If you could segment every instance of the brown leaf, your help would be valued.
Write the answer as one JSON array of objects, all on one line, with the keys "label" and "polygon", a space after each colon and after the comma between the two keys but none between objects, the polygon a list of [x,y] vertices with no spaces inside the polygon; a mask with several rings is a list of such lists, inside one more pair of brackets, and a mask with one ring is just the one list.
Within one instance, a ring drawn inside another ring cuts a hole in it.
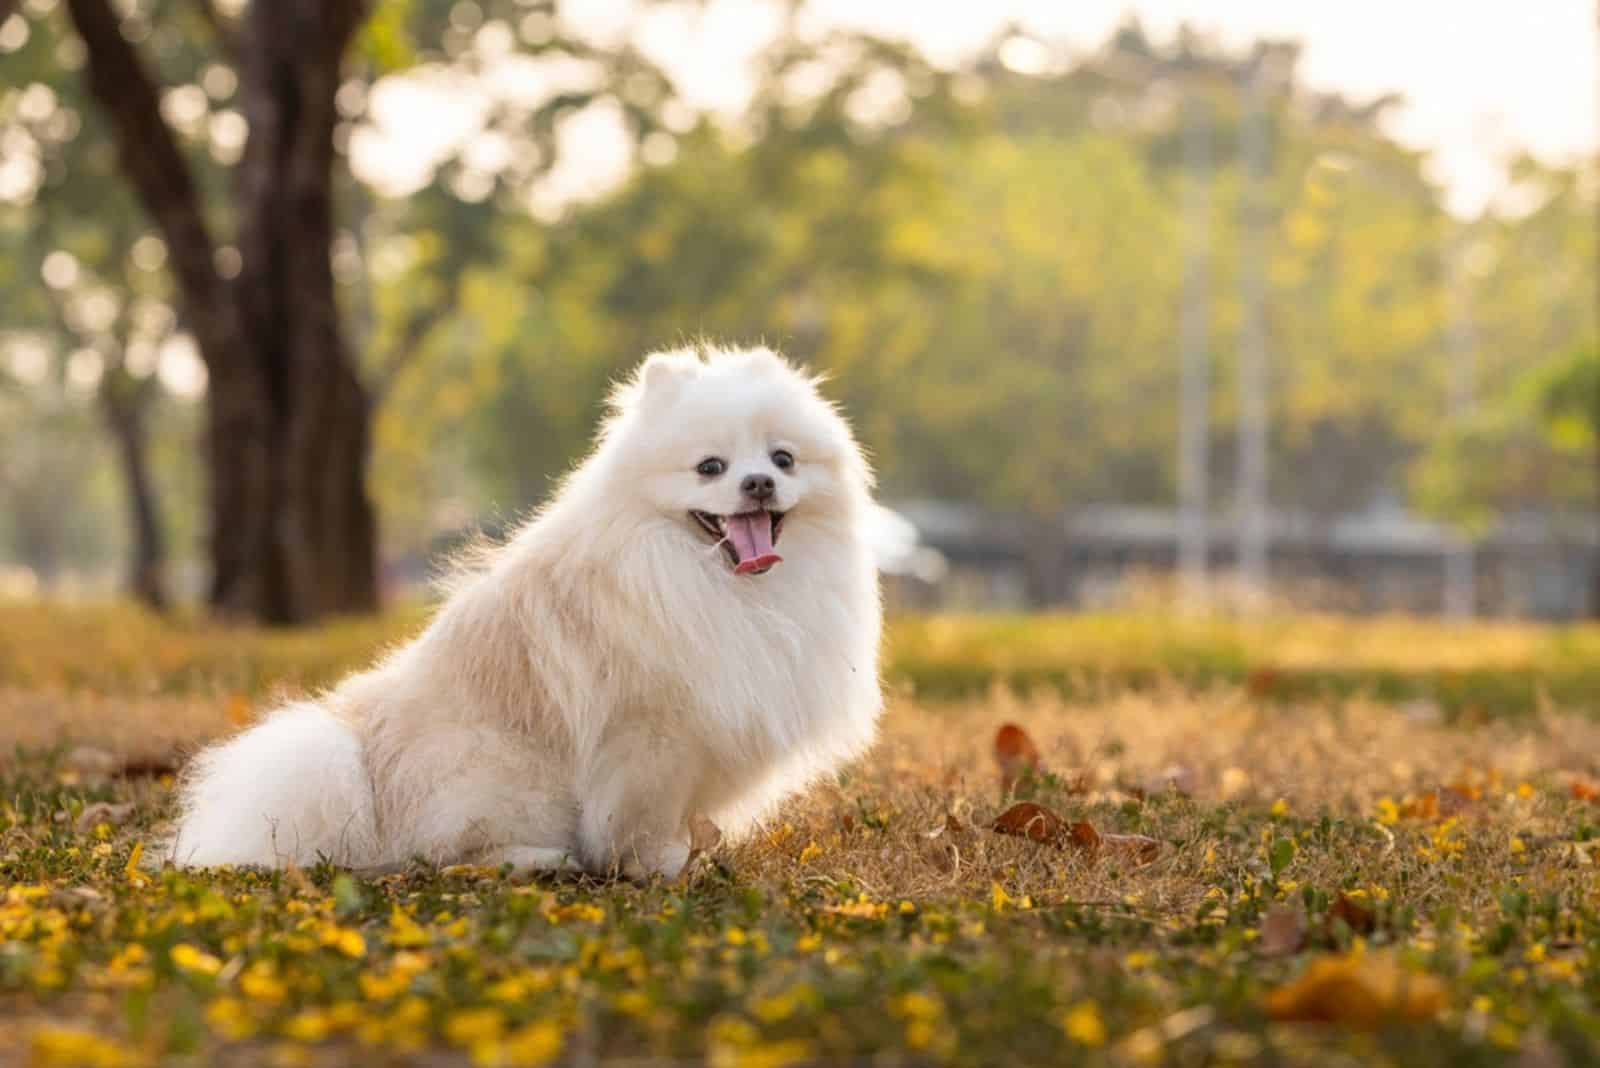
[{"label": "brown leaf", "polygon": [[1061,846],[1065,838],[1071,833],[1065,821],[1045,807],[1032,802],[1020,802],[1013,805],[995,819],[992,829],[999,833],[1023,837],[1042,844]]},{"label": "brown leaf", "polygon": [[1290,957],[1304,947],[1307,931],[1307,920],[1304,911],[1300,908],[1281,903],[1275,905],[1267,912],[1260,925],[1259,953],[1266,957]]},{"label": "brown leaf", "polygon": [[1438,795],[1436,791],[1428,791],[1415,797],[1409,796],[1403,799],[1400,806],[1400,814],[1402,818],[1429,821],[1438,819],[1440,815]]},{"label": "brown leaf", "polygon": [[1160,854],[1160,842],[1142,835],[1102,834],[1088,821],[1067,822],[1049,809],[1032,802],[1020,802],[1011,806],[994,821],[993,830],[999,833],[1028,838],[1032,841],[1062,849],[1072,848],[1091,857],[1110,856],[1123,861],[1138,864],[1150,863]]},{"label": "brown leaf", "polygon": [[1432,976],[1406,970],[1391,957],[1379,954],[1351,955],[1318,959],[1298,979],[1269,993],[1264,1001],[1268,1014],[1278,1020],[1329,1023],[1367,1031],[1398,1022],[1421,1022],[1434,1018],[1445,1006],[1444,986]]},{"label": "brown leaf", "polygon": [[1035,743],[1023,728],[1015,724],[1007,723],[999,728],[995,736],[994,747],[996,760],[1000,767],[1003,790],[1009,792],[1018,779],[1027,771],[1036,771],[1040,765],[1040,753]]},{"label": "brown leaf", "polygon": [[1075,847],[1093,856],[1098,854],[1104,843],[1105,839],[1089,821],[1079,821],[1071,824],[1067,831],[1067,840]]},{"label": "brown leaf", "polygon": [[1376,915],[1374,910],[1354,900],[1342,892],[1335,903],[1330,907],[1328,915],[1330,920],[1337,919],[1342,920],[1353,933],[1362,934],[1370,933],[1376,925]]},{"label": "brown leaf", "polygon": [[1279,689],[1281,680],[1278,672],[1272,668],[1257,668],[1248,673],[1246,680],[1246,690],[1250,697],[1257,698],[1265,698],[1273,696]]}]

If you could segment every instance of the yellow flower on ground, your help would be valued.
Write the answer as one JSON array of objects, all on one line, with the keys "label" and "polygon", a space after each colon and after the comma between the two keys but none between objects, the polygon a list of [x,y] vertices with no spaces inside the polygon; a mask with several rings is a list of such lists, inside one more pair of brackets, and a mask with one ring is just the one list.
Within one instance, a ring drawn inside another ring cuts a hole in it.
[{"label": "yellow flower on ground", "polygon": [[359,932],[353,929],[330,924],[323,927],[319,933],[319,941],[323,946],[333,948],[342,954],[353,959],[358,959],[365,956],[366,950],[365,940]]},{"label": "yellow flower on ground", "polygon": [[143,1057],[93,1033],[65,1027],[43,1026],[35,1030],[31,1035],[32,1055],[31,1063],[48,1068],[55,1066],[79,1068],[125,1068],[143,1063]]},{"label": "yellow flower on ground", "polygon": [[601,923],[605,918],[605,910],[599,906],[583,902],[576,902],[551,909],[545,913],[547,921],[553,924],[558,924],[568,920],[577,920],[597,924]]},{"label": "yellow flower on ground", "polygon": [[144,849],[142,841],[134,843],[124,870],[124,874],[130,883],[140,887],[148,885],[148,878],[141,872],[140,867]]},{"label": "yellow flower on ground", "polygon": [[803,1039],[786,1039],[757,1045],[720,1060],[713,1058],[715,1064],[727,1064],[736,1068],[784,1068],[811,1060],[813,1056],[813,1046]]},{"label": "yellow flower on ground", "polygon": [[1104,1044],[1107,1036],[1106,1029],[1098,1005],[1091,1001],[1082,1001],[1070,1008],[1063,1017],[1062,1026],[1068,1038],[1084,1046],[1097,1047]]},{"label": "yellow flower on ground", "polygon": [[427,945],[431,939],[426,930],[421,926],[397,904],[392,908],[389,920],[389,929],[385,936],[389,944],[398,947],[413,947]]},{"label": "yellow flower on ground", "polygon": [[499,1046],[504,1058],[502,1063],[519,1068],[536,1068],[556,1058],[564,1047],[564,1037],[562,1027],[554,1021],[541,1021],[524,1027],[508,1035]]},{"label": "yellow flower on ground", "polygon": [[187,943],[181,943],[172,947],[168,954],[174,966],[185,972],[214,976],[220,971],[223,965],[218,958]]},{"label": "yellow flower on ground", "polygon": [[223,1037],[233,1041],[239,1041],[250,1037],[257,1032],[257,1024],[250,1014],[246,1003],[239,998],[223,997],[211,1002],[206,1011],[206,1019],[211,1028]]},{"label": "yellow flower on ground", "polygon": [[282,1035],[297,1041],[311,1043],[319,1042],[326,1038],[333,1028],[333,1022],[325,1012],[313,1009],[308,1009],[297,1014],[286,1021],[282,1028]]},{"label": "yellow flower on ground", "polygon": [[258,961],[246,969],[240,976],[239,987],[241,993],[253,1000],[274,1003],[284,1000],[288,992],[286,984],[277,977],[273,965],[266,961]]},{"label": "yellow flower on ground", "polygon": [[790,1017],[803,1008],[815,1006],[819,1001],[815,988],[808,983],[802,982],[771,996],[759,999],[751,1003],[750,1012],[760,1021],[769,1025],[777,1023]]},{"label": "yellow flower on ground", "polygon": [[458,1011],[446,1019],[444,1030],[445,1036],[453,1044],[460,1046],[472,1046],[478,1043],[498,1039],[504,1030],[505,1020],[499,1009],[491,1008],[478,1008]]}]

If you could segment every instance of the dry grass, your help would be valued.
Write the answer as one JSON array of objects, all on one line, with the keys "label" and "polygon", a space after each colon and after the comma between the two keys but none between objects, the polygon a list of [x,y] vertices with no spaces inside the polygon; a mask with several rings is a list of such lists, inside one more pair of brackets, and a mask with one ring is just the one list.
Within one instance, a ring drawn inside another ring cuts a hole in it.
[{"label": "dry grass", "polygon": [[[1600,689],[1600,627],[1489,623],[1450,625],[1414,620],[1287,616],[1259,622],[1178,618],[1154,611],[1133,614],[1041,617],[973,616],[904,617],[891,621],[886,668],[892,681],[932,700],[985,696],[996,681],[1018,690],[1052,690],[1081,698],[1181,683],[1187,690],[1237,686],[1281,704],[1332,697],[1430,701],[1448,716],[1487,717],[1534,712],[1547,706],[1592,709]],[[375,649],[406,638],[421,626],[429,610],[422,604],[403,605],[377,619],[340,620],[308,632],[227,627],[197,616],[160,619],[127,604],[51,605],[0,602],[0,688],[157,696],[240,696],[256,699],[280,689],[325,686],[370,659]]]},{"label": "dry grass", "polygon": [[[181,687],[16,687],[0,693],[0,960],[0,1063],[611,1063],[918,1063],[1585,1064],[1600,1051],[1600,891],[1589,852],[1600,834],[1600,723],[1547,706],[1517,717],[1450,718],[1436,702],[1289,698],[1216,682],[1196,688],[1161,670],[1136,689],[1102,679],[1077,699],[1049,690],[929,702],[901,686],[874,752],[846,775],[792,803],[763,836],[704,858],[684,882],[641,886],[580,880],[517,882],[492,871],[423,869],[371,881],[328,870],[289,874],[143,875],[127,861],[169,812],[172,756],[246,721],[256,708],[243,694],[276,687],[261,663],[293,664],[288,638],[247,636],[256,691],[193,682]],[[1345,638],[1340,658],[1476,665],[1536,663],[1552,633],[1515,630],[1474,650],[1389,651],[1389,643],[1450,641],[1443,628],[1381,623],[1369,652],[1351,652],[1361,628],[1315,621],[1267,646],[1280,664]],[[1162,845],[1148,865],[993,833],[994,817],[1020,796],[1105,832],[1147,835]],[[1022,724],[1042,751],[1041,767],[1003,791],[992,748],[997,727]],[[320,672],[355,648],[347,630],[328,642],[295,636]],[[992,631],[975,657],[1043,656],[1054,638],[1005,643]],[[57,663],[90,673],[91,649]]]}]

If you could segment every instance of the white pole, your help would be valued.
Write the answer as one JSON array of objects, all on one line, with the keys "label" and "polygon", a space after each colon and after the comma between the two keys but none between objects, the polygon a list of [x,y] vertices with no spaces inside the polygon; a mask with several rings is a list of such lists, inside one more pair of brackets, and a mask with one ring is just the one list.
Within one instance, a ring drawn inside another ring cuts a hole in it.
[{"label": "white pole", "polygon": [[[1469,245],[1467,233],[1463,231],[1449,249],[1447,270],[1449,306],[1450,420],[1457,429],[1464,428],[1472,414],[1476,389],[1476,355],[1475,334],[1472,323],[1465,265]],[[1456,535],[1446,555],[1443,606],[1447,618],[1459,620],[1471,618],[1475,614],[1476,576],[1474,547],[1466,533]]]},{"label": "white pole", "polygon": [[1243,314],[1239,351],[1238,520],[1236,552],[1242,606],[1248,611],[1259,611],[1267,596],[1268,523],[1267,508],[1267,349],[1265,310],[1267,137],[1265,101],[1269,56],[1260,55],[1247,92],[1247,105],[1241,132],[1241,152],[1244,164],[1244,241],[1241,258]]},{"label": "white pole", "polygon": [[1185,185],[1184,212],[1185,267],[1180,318],[1180,411],[1178,471],[1180,596],[1183,607],[1191,611],[1203,608],[1208,597],[1208,502],[1209,398],[1208,335],[1210,214],[1211,122],[1205,99],[1191,96],[1186,106],[1184,136]]}]

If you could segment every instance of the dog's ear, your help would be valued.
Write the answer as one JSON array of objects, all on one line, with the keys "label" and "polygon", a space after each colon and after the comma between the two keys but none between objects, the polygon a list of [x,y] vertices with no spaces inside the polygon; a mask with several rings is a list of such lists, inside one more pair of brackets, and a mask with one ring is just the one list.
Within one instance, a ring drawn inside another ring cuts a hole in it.
[{"label": "dog's ear", "polygon": [[637,379],[641,396],[653,402],[675,395],[684,383],[693,377],[700,364],[698,357],[688,349],[654,353],[645,360],[638,373]]}]

